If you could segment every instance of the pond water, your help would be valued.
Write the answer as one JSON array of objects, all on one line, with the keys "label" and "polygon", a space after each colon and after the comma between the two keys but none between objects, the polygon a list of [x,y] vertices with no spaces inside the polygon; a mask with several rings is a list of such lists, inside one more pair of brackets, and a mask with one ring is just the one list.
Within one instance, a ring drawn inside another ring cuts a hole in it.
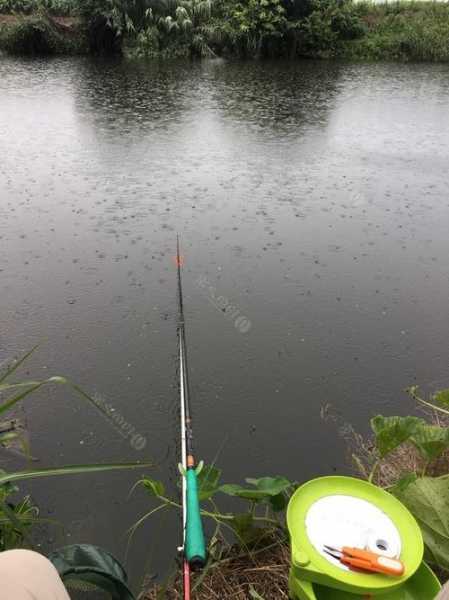
[{"label": "pond water", "polygon": [[[0,62],[0,276],[1,280],[0,361],[7,361],[40,343],[25,370],[33,378],[65,374],[108,407],[140,437],[124,436],[102,413],[60,385],[28,399],[18,415],[26,421],[36,466],[151,459],[158,464],[150,473],[173,484],[177,474],[176,277],[173,259],[178,232],[185,257],[184,287],[197,454],[208,462],[217,458],[227,482],[241,482],[244,477],[281,474],[297,480],[347,470],[342,430],[347,422],[367,433],[369,417],[377,413],[406,414],[414,408],[402,389],[416,381],[427,391],[449,385],[449,177],[448,66],[379,64],[359,65],[307,61],[294,63],[275,62],[131,63],[82,59],[24,60],[3,57]],[[58,519],[65,528],[43,527],[39,539],[44,550],[73,541],[101,544],[124,561],[128,528],[151,506],[141,490],[128,495],[141,471],[45,480],[24,487],[42,507],[41,516]],[[127,564],[135,589],[143,573],[165,574],[179,540],[179,519],[167,513],[164,519],[149,520],[130,543]],[[1,453],[6,469],[27,466],[19,456]],[[322,421],[321,409],[330,403],[337,422]]]}]

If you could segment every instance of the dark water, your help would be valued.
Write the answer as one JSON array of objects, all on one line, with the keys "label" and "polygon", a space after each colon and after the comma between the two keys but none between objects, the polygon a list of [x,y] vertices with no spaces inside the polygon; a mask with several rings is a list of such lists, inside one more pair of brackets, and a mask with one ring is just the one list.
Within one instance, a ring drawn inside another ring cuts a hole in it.
[{"label": "dark water", "polygon": [[[322,422],[319,408],[330,402],[338,414],[364,432],[370,415],[406,413],[412,406],[401,389],[416,381],[426,389],[449,385],[449,237],[449,110],[449,72],[446,66],[249,63],[118,64],[80,60],[24,61],[3,58],[0,63],[0,267],[1,289],[0,337],[2,362],[38,343],[42,344],[27,366],[32,377],[65,374],[110,406],[147,441],[145,448],[123,436],[94,408],[59,386],[26,401],[21,416],[26,419],[37,465],[120,460],[157,460],[161,466],[153,473],[167,480],[176,478],[176,282],[172,258],[178,231],[186,254],[184,279],[198,452],[206,460],[217,458],[229,483],[264,474],[282,474],[299,480],[345,468],[345,449],[336,424]],[[142,492],[127,496],[139,473],[118,473],[39,482],[27,488],[43,507],[42,514],[64,522],[66,530],[43,529],[42,542],[44,549],[74,540],[100,543],[123,559],[127,528],[150,507]],[[127,562],[135,586],[150,560],[149,571],[163,573],[172,558],[179,534],[179,521],[171,515],[150,521],[134,536]],[[3,454],[7,469],[26,465],[15,456]],[[226,300],[234,306],[223,313]]]}]

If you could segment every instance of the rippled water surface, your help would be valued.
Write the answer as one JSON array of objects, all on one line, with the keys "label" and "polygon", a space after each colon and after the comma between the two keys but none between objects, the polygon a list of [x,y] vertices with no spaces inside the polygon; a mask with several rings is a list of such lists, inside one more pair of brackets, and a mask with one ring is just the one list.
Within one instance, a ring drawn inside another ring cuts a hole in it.
[{"label": "rippled water surface", "polygon": [[[172,260],[179,231],[185,255],[184,281],[197,449],[200,457],[210,461],[217,455],[228,482],[265,474],[282,474],[299,480],[345,468],[345,451],[338,429],[345,420],[365,432],[370,415],[407,413],[412,408],[402,388],[418,381],[426,390],[449,385],[449,234],[449,126],[447,66],[353,65],[319,63],[228,63],[224,62],[145,64],[97,62],[81,59],[26,61],[0,59],[0,276],[1,280],[0,359],[4,362],[40,342],[28,368],[31,377],[66,374],[110,408],[142,438],[124,438],[100,412],[60,386],[28,400],[20,413],[27,423],[36,465],[123,460],[156,460],[155,476],[175,480],[177,456],[176,325],[176,279]],[[29,488],[45,515],[61,520],[65,529],[43,528],[41,539],[44,549],[72,541],[89,541],[105,546],[123,560],[127,529],[149,506],[141,492],[127,496],[139,473],[117,473],[38,482]],[[170,515],[147,523],[130,544],[128,567],[135,587],[144,571],[165,572],[179,539],[179,521]],[[322,422],[319,410],[329,402],[340,417],[337,423]],[[5,454],[7,469],[25,465],[19,457]]]}]

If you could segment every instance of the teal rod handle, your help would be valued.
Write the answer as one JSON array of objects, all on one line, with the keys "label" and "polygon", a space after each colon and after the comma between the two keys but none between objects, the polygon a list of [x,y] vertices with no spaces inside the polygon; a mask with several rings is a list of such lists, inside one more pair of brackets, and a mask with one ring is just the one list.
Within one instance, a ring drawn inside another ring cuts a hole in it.
[{"label": "teal rod handle", "polygon": [[187,496],[187,511],[186,526],[185,549],[185,553],[187,560],[192,568],[199,568],[205,565],[206,559],[206,552],[205,541],[200,511],[198,492],[197,476],[194,468],[188,468],[186,474]]}]

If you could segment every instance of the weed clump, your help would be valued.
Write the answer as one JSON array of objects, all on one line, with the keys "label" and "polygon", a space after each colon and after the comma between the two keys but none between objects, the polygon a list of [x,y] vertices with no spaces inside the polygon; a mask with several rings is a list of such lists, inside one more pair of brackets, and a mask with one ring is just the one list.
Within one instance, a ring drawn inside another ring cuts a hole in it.
[{"label": "weed clump", "polygon": [[82,53],[85,49],[85,42],[84,37],[80,31],[65,28],[46,15],[36,15],[29,17],[23,17],[2,27],[0,39],[2,48],[12,54],[28,55],[32,56],[43,55],[73,54]]},{"label": "weed clump", "polygon": [[[203,600],[222,599],[244,600],[261,597],[265,600],[288,600],[288,579],[290,563],[290,550],[286,539],[273,539],[271,544],[263,548],[260,552],[256,551],[242,555],[237,548],[230,550],[228,555],[220,561],[213,564],[202,573],[194,574],[192,580],[192,600]],[[139,596],[139,600],[157,600],[161,598],[168,600],[183,600],[182,574],[180,569],[166,585],[152,585]]]}]

